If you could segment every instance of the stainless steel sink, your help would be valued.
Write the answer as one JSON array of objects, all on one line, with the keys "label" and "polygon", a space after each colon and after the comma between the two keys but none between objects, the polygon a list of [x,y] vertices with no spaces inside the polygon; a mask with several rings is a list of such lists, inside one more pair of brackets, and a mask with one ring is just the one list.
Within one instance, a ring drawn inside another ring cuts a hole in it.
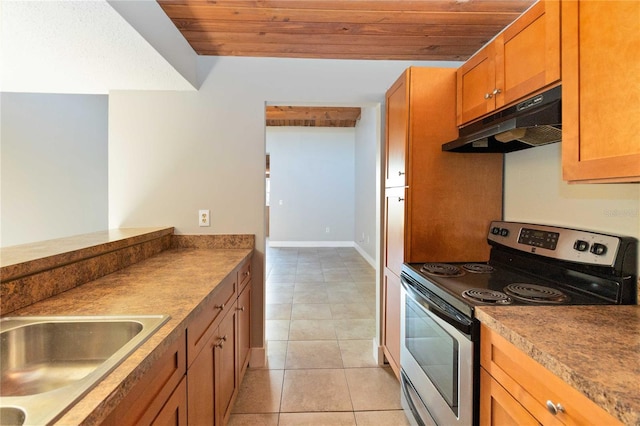
[{"label": "stainless steel sink", "polygon": [[45,424],[52,423],[158,329],[170,317],[161,315],[137,316],[15,317],[0,319],[0,425]]}]

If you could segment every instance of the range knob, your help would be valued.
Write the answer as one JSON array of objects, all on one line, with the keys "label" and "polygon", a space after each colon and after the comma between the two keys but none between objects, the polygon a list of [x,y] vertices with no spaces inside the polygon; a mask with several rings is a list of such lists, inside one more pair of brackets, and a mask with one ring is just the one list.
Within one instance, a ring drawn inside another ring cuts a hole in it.
[{"label": "range knob", "polygon": [[508,236],[509,234],[509,230],[505,228],[504,228],[500,230],[500,235],[504,237]]},{"label": "range knob", "polygon": [[597,243],[595,243],[591,246],[590,251],[590,252],[596,255],[603,255],[606,253],[607,249],[607,247],[605,245]]},{"label": "range knob", "polygon": [[587,250],[589,247],[589,243],[583,240],[576,240],[573,246],[574,249],[580,252],[582,252],[587,251]]},{"label": "range knob", "polygon": [[499,235],[501,231],[501,228],[497,227],[492,227],[491,232],[491,233],[495,235]]}]

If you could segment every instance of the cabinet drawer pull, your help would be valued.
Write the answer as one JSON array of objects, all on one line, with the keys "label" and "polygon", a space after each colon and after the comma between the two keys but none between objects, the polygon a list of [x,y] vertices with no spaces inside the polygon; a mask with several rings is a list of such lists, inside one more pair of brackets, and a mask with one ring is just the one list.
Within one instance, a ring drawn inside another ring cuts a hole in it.
[{"label": "cabinet drawer pull", "polygon": [[495,95],[496,95],[501,93],[501,89],[500,89],[497,88],[493,90],[492,94]]},{"label": "cabinet drawer pull", "polygon": [[227,337],[225,334],[224,336],[220,338],[220,339],[217,343],[213,345],[214,347],[223,348],[224,344],[225,341],[226,343]]},{"label": "cabinet drawer pull", "polygon": [[400,202],[404,201],[404,198],[400,197],[398,197],[398,202]]},{"label": "cabinet drawer pull", "polygon": [[564,408],[560,403],[556,404],[554,404],[551,400],[547,400],[546,405],[548,410],[551,414],[556,415],[560,412],[565,412]]},{"label": "cabinet drawer pull", "polygon": [[222,304],[214,305],[214,308],[222,310],[224,309],[225,305],[223,302]]},{"label": "cabinet drawer pull", "polygon": [[399,171],[398,173],[398,177],[399,176],[405,175],[405,172]]},{"label": "cabinet drawer pull", "polygon": [[245,312],[243,311],[245,311],[245,307],[243,306],[239,308],[236,309],[239,311]]},{"label": "cabinet drawer pull", "polygon": [[486,98],[487,100],[492,98],[493,96],[494,95],[490,93],[486,93],[484,96],[485,100]]},{"label": "cabinet drawer pull", "polygon": [[250,271],[247,271],[243,274],[248,277],[249,275],[250,277]]}]

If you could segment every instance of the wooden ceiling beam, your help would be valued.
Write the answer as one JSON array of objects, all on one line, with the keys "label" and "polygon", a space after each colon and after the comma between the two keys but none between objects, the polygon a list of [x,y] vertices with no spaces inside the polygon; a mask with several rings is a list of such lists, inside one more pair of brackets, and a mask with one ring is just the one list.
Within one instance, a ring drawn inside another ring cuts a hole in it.
[{"label": "wooden ceiling beam", "polygon": [[267,106],[265,115],[267,126],[285,126],[308,127],[355,127],[361,115],[361,108],[357,107],[321,107],[299,106]]},{"label": "wooden ceiling beam", "polygon": [[266,118],[269,120],[359,120],[361,113],[361,107],[324,107],[302,106],[266,106]]}]

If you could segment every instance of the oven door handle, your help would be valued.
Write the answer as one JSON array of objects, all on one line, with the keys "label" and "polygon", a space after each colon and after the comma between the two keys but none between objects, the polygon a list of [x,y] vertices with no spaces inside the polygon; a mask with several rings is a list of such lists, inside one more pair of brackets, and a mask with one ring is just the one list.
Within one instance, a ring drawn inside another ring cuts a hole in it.
[{"label": "oven door handle", "polygon": [[401,283],[408,296],[412,298],[417,303],[423,306],[423,308],[468,336],[471,336],[473,327],[473,322],[461,314],[457,315],[453,312],[449,312],[444,309],[434,300],[433,300],[427,295],[417,291],[401,276]]}]

